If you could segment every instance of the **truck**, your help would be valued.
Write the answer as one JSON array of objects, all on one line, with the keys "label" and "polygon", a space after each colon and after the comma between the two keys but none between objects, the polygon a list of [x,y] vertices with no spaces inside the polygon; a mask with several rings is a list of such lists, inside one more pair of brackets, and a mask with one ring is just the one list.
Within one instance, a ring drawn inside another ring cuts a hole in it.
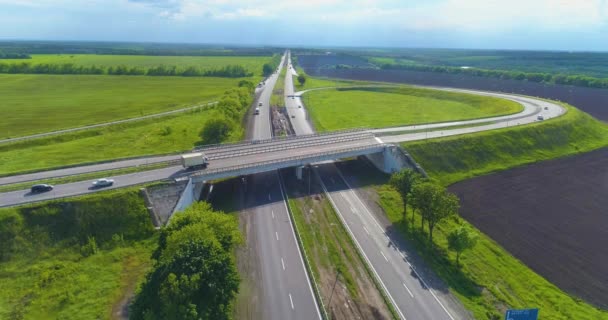
[{"label": "truck", "polygon": [[181,162],[182,166],[186,169],[193,169],[206,168],[208,164],[209,159],[206,157],[204,153],[200,152],[196,153],[185,154],[181,155]]}]

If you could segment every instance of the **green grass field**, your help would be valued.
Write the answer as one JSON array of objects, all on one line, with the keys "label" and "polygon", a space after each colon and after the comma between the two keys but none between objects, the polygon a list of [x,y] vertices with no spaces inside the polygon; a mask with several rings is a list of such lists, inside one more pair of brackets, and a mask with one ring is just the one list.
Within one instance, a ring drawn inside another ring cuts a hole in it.
[{"label": "green grass field", "polygon": [[[65,201],[49,202],[30,206],[0,210],[0,228],[3,240],[0,257],[0,318],[5,319],[112,319],[124,300],[137,287],[151,263],[150,256],[156,245],[156,239],[143,200],[139,197],[138,188],[132,188],[69,199]],[[96,249],[89,245],[91,237],[95,237]]]},{"label": "green grass field", "polygon": [[0,139],[76,127],[168,111],[218,99],[227,89],[235,87],[241,79],[195,77],[197,78],[174,77],[68,75],[0,75],[0,116]]},{"label": "green grass field", "polygon": [[184,67],[194,66],[206,69],[214,69],[229,65],[241,65],[256,75],[261,75],[263,64],[269,61],[270,57],[260,56],[154,56],[132,55],[110,55],[76,54],[72,55],[66,54],[33,54],[31,59],[0,59],[0,62],[9,63],[20,63],[24,62],[34,64],[63,64],[70,63],[79,66],[92,66],[113,67],[121,65],[125,65],[131,67],[154,67],[160,65]]},{"label": "green grass field", "polygon": [[367,127],[376,128],[403,125],[471,119],[488,117],[516,113],[521,111],[523,107],[515,102],[491,97],[484,97],[474,95],[408,87],[390,88],[362,88],[335,89],[312,91],[305,94],[304,99],[314,124],[318,131],[330,131],[358,127]]},{"label": "green grass field", "polygon": [[[0,174],[19,172],[35,169],[51,168],[66,165],[140,155],[157,154],[182,151],[191,149],[200,142],[199,132],[207,120],[223,116],[221,112],[213,108],[209,108],[198,111],[194,111],[174,116],[163,117],[161,121],[157,119],[153,119],[89,130],[15,143],[0,144]],[[236,127],[227,140],[236,142],[242,138],[243,132],[242,127]]]},{"label": "green grass field", "polygon": [[293,76],[293,80],[294,88],[295,92],[317,88],[332,87],[339,87],[359,85],[369,84],[371,82],[356,81],[342,80],[311,77],[305,73],[303,69],[299,67],[296,67],[298,74],[303,74],[307,77],[304,85],[300,85],[298,81],[296,76]]},{"label": "green grass field", "polygon": [[402,144],[423,167],[428,172],[442,183],[448,185],[465,179],[530,163],[590,151],[601,147],[608,146],[608,126],[573,107],[565,105],[569,110],[564,116],[544,122],[526,126],[495,130],[467,135],[412,142]]}]

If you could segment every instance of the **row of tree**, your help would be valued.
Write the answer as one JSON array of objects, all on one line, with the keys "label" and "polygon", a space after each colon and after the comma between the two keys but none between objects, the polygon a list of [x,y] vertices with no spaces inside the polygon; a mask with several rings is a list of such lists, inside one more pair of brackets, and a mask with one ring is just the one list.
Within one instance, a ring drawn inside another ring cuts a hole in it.
[{"label": "row of tree", "polygon": [[0,59],[31,59],[31,57],[29,54],[21,53],[16,53],[10,52],[8,53],[1,50],[0,51]]},{"label": "row of tree", "polygon": [[275,54],[270,62],[263,65],[262,70],[263,76],[266,77],[270,76],[278,67],[280,63],[281,59],[281,55]]},{"label": "row of tree", "polygon": [[232,302],[238,292],[240,279],[236,266],[234,252],[236,246],[242,242],[242,236],[238,228],[238,222],[233,216],[213,211],[210,205],[200,201],[173,217],[170,225],[162,229],[158,241],[158,247],[153,254],[154,264],[153,270],[149,273],[130,307],[130,319],[182,319],[186,320],[211,319],[230,319],[232,315]]},{"label": "row of tree", "polygon": [[159,76],[207,77],[226,77],[231,78],[248,77],[253,76],[253,73],[248,71],[246,68],[240,65],[228,65],[223,67],[212,69],[205,69],[193,66],[186,67],[170,66],[160,65],[160,66],[144,68],[123,65],[107,67],[93,65],[89,66],[77,65],[69,63],[63,64],[32,64],[27,62],[17,63],[4,63],[0,62],[0,73],[17,74],[88,74],[99,75],[103,74],[114,75],[136,75]]},{"label": "row of tree", "polygon": [[[441,185],[429,179],[424,178],[416,172],[410,169],[405,169],[392,175],[390,181],[390,185],[397,190],[401,197],[403,202],[403,220],[407,223],[408,204],[411,208],[411,217],[409,223],[413,228],[417,212],[421,218],[420,228],[424,232],[425,222],[428,227],[429,240],[432,244],[433,238],[433,231],[438,223],[449,218],[456,217],[460,206],[460,201],[455,195],[449,192]],[[460,255],[463,251],[471,248],[475,245],[477,238],[476,234],[471,230],[463,226],[454,230],[448,234],[448,243],[449,249],[456,252],[456,263],[459,264],[459,259]]]},{"label": "row of tree", "polygon": [[221,112],[222,116],[213,118],[207,121],[204,125],[199,134],[202,144],[214,144],[222,142],[226,140],[240,123],[243,116],[250,106],[253,101],[253,92],[256,86],[251,82],[247,80],[240,80],[238,88],[233,89],[226,91],[224,95],[214,107]]},{"label": "row of tree", "polygon": [[608,79],[602,78],[598,78],[582,75],[569,75],[561,74],[539,73],[526,72],[502,70],[496,70],[473,68],[466,68],[446,66],[419,65],[417,64],[399,64],[387,63],[380,66],[383,69],[411,70],[415,71],[436,72],[454,74],[462,74],[469,75],[502,79],[523,80],[532,82],[579,86],[583,87],[602,88],[608,88]]}]

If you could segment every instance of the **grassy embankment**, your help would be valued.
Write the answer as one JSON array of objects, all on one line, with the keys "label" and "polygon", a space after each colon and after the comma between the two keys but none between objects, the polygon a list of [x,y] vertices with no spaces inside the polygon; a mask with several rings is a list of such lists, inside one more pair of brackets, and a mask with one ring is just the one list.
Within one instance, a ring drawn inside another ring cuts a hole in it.
[{"label": "grassy embankment", "polygon": [[261,65],[268,61],[269,57],[259,56],[154,56],[132,55],[105,55],[83,54],[33,54],[31,59],[6,59],[0,60],[0,62],[7,63],[53,64],[73,64],[77,66],[85,66],[114,67],[124,65],[131,67],[155,67],[160,65],[184,67],[188,67],[193,66],[205,69],[211,69],[228,65],[240,65],[257,74],[261,71]]},{"label": "grassy embankment", "polygon": [[296,66],[296,70],[298,74],[304,74],[306,78],[304,85],[300,85],[298,81],[296,76],[292,76],[293,80],[294,88],[295,92],[317,88],[334,87],[339,87],[348,86],[369,84],[370,82],[357,81],[343,80],[331,79],[312,77],[306,74],[302,68]]},{"label": "grassy embankment", "polygon": [[136,188],[132,188],[100,193],[71,199],[0,210],[0,283],[0,319],[110,319],[125,303],[150,266],[150,256],[156,245],[156,240],[147,210]]},{"label": "grassy embankment", "polygon": [[[226,90],[236,87],[241,79],[223,78],[191,77],[110,76],[106,75],[0,75],[0,113],[4,115],[0,119],[0,138],[5,138],[52,131],[135,117],[177,109],[217,100]],[[247,78],[255,83],[259,79]]]},{"label": "grassy embankment", "polygon": [[[434,249],[430,246],[425,236],[419,232],[419,227],[411,228],[403,220],[401,199],[396,191],[387,185],[387,177],[372,176],[366,177],[379,194],[379,203],[398,230],[416,246],[425,259],[449,285],[451,290],[478,319],[501,319],[506,308],[540,307],[541,317],[548,319],[608,319],[608,313],[568,295],[534,272],[488,237],[482,234],[476,247],[461,257],[461,269],[454,265],[455,255],[447,250],[446,235],[459,224],[475,228],[462,219],[450,220],[441,223],[434,232]],[[562,117],[533,125],[440,139],[408,143],[403,145],[426,170],[434,178],[446,185],[468,178],[529,163],[588,151],[608,145],[608,127],[574,108],[570,107],[568,113]],[[367,170],[356,170],[363,173]]]},{"label": "grassy embankment", "polygon": [[503,99],[466,94],[408,87],[397,88],[349,88],[312,91],[304,95],[305,102],[309,110],[315,126],[319,131],[329,131],[357,127],[383,127],[482,118],[516,113],[522,111],[522,106],[515,102]]}]

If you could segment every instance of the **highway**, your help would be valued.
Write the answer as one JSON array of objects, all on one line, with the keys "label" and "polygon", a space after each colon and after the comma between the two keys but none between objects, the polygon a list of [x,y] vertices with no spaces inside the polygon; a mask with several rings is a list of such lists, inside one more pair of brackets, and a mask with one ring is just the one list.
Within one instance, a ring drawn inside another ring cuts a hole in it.
[{"label": "highway", "polygon": [[[262,312],[262,319],[321,319],[320,314],[296,239],[287,208],[281,184],[280,186],[277,170],[254,175],[249,179],[247,187],[250,197],[249,201],[251,226],[247,235],[248,239],[255,240],[248,244],[258,256],[256,262],[260,264],[255,266],[261,279],[256,279],[261,293],[261,299],[256,307]],[[262,103],[260,114],[254,117],[252,132],[254,140],[263,140],[271,138],[270,99],[275,84],[284,62],[285,56],[283,56],[279,70],[268,79],[258,101]]]},{"label": "highway", "polygon": [[[448,292],[439,292],[429,287],[423,276],[415,271],[420,268],[427,269],[418,259],[416,265],[409,259],[409,253],[404,250],[402,246],[396,246],[389,236],[388,230],[379,224],[371,211],[367,209],[366,205],[350,187],[334,162],[319,164],[313,167],[316,175],[320,178],[321,184],[338,215],[346,227],[358,248],[375,275],[379,280],[384,290],[402,319],[439,320],[470,319],[468,313],[460,303]],[[306,110],[299,97],[286,99],[286,106],[296,134],[301,135],[312,134],[314,130],[306,119]],[[285,87],[287,95],[293,95],[293,79],[286,79]]]},{"label": "highway", "polygon": [[[434,289],[442,287],[431,273],[418,274],[410,270],[427,269],[416,259],[411,259],[408,251],[394,242],[392,236],[351,188],[333,163],[318,165],[317,171],[338,214],[350,231],[356,244],[364,254],[403,318],[410,319],[467,319],[468,315],[449,293]],[[320,314],[309,282],[286,210],[283,192],[275,171],[254,175],[249,183],[254,189],[250,196],[253,202],[253,227],[257,238],[256,247],[260,255],[261,285],[263,296],[260,302],[260,308],[267,319],[317,319]],[[284,146],[277,153],[263,151],[264,141],[259,141],[259,148],[245,144],[211,147],[206,150],[212,159],[222,159],[211,163],[210,169],[279,158],[284,156],[365,144],[391,143],[470,133],[538,122],[537,117],[540,113],[547,119],[563,115],[566,110],[558,105],[538,99],[506,94],[445,88],[433,88],[438,89],[494,96],[513,100],[524,105],[524,112],[508,116],[435,124],[374,129],[373,133],[384,136],[377,138],[347,140],[316,145],[311,143],[304,148],[290,148],[294,142],[288,139],[278,143]],[[10,192],[0,194],[0,206],[6,206],[72,196],[170,178],[182,177],[186,174],[180,166],[174,165],[170,167],[112,177],[117,181],[113,187],[100,189],[90,189],[90,181],[64,184],[47,193],[32,195],[26,190]],[[120,161],[0,178],[0,185],[70,175],[177,160],[179,155],[171,155]],[[269,102],[279,71],[268,79],[260,92],[259,99],[262,104],[260,115],[254,117],[251,136],[255,140],[265,140],[271,138]],[[297,135],[310,134],[314,132],[307,120],[306,108],[299,97],[285,99],[288,114]],[[292,79],[289,75],[285,80],[285,95],[294,95]],[[477,125],[469,128],[449,128],[450,126]],[[225,154],[239,150],[232,158]]]}]

